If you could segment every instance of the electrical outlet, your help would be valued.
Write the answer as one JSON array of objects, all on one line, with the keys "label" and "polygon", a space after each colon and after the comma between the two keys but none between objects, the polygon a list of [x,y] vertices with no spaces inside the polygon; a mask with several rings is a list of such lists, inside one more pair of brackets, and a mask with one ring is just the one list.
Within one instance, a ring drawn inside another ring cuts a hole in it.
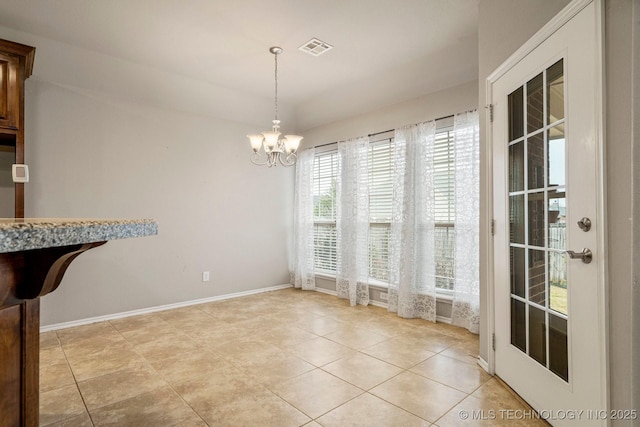
[{"label": "electrical outlet", "polygon": [[210,278],[210,272],[206,271],[202,273],[202,282],[209,282]]},{"label": "electrical outlet", "polygon": [[380,292],[379,295],[381,300],[384,301],[388,301],[388,294],[385,292]]}]

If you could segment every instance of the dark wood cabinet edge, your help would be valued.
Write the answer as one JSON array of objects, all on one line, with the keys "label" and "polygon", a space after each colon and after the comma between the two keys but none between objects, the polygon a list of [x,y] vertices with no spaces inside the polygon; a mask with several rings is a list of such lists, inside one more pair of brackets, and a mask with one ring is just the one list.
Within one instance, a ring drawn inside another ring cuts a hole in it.
[{"label": "dark wood cabinet edge", "polygon": [[[67,250],[71,247],[54,248],[45,249],[39,251],[49,251],[54,252],[50,255],[31,254],[33,251],[28,251],[27,265],[41,265],[42,271],[47,271],[45,275],[34,275],[31,269],[29,279],[30,283],[39,285],[29,287],[29,293],[23,296],[27,298],[36,298],[47,294],[57,289],[68,267],[74,259],[86,251],[90,249],[104,245],[106,241],[98,242],[84,244],[68,253]],[[55,260],[50,266],[47,270],[47,265],[51,260]],[[51,251],[54,249],[61,249],[58,251]],[[32,256],[36,258],[30,262]],[[23,297],[19,292],[18,296]]]},{"label": "dark wood cabinet edge", "polygon": [[[24,106],[25,90],[24,81],[32,75],[35,53],[35,47],[7,40],[0,39],[0,52],[2,52],[19,58],[18,76],[16,84],[18,85],[18,120],[17,129],[11,128],[4,128],[0,129],[0,133],[6,133],[10,135],[15,135],[15,163],[20,164],[25,163],[24,124]],[[24,218],[25,214],[24,209],[24,184],[18,183],[15,186],[15,208],[14,217],[19,218]]]},{"label": "dark wood cabinet edge", "polygon": [[[20,371],[15,378],[19,380],[20,407],[14,409],[20,413],[20,427],[37,427],[39,423],[39,359],[40,297],[57,289],[68,267],[74,259],[87,250],[103,245],[106,241],[0,254],[0,310],[19,308],[20,336],[15,339],[20,348]],[[16,387],[8,390],[0,389],[0,399],[16,391]],[[1,418],[0,425],[4,425]]]},{"label": "dark wood cabinet edge", "polygon": [[23,372],[21,376],[21,419],[24,426],[39,426],[39,358],[40,298],[35,299],[26,301],[21,304],[22,332],[21,353]]},{"label": "dark wood cabinet edge", "polygon": [[24,183],[15,183],[15,207],[14,218],[25,218],[24,199]]},{"label": "dark wood cabinet edge", "polygon": [[0,51],[20,56],[25,58],[24,63],[25,74],[25,78],[29,78],[32,74],[35,54],[36,47],[34,47],[11,41],[0,39]]},{"label": "dark wood cabinet edge", "polygon": [[43,296],[57,289],[70,263],[81,254],[88,250],[107,243],[103,241],[91,243],[32,250],[2,254],[0,254],[0,287],[0,308]]},{"label": "dark wood cabinet edge", "polygon": [[[26,56],[21,58],[21,65],[19,71],[19,76],[17,84],[19,85],[19,108],[18,133],[16,139],[16,164],[25,164],[25,132],[24,128],[25,120],[24,116],[25,94],[25,79],[31,75],[31,70],[27,70],[27,65],[29,61]],[[25,201],[25,192],[24,183],[15,183],[15,212],[14,216],[17,218],[25,218],[25,213],[24,205]],[[31,58],[31,68],[33,65],[33,58]],[[35,52],[35,49],[29,52]]]}]

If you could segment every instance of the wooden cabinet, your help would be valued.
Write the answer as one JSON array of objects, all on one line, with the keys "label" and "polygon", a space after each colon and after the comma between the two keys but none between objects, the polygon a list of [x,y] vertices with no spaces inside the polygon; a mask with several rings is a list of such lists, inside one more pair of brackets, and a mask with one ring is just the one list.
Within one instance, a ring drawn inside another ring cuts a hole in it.
[{"label": "wooden cabinet", "polygon": [[[15,152],[15,163],[24,163],[25,144],[24,139],[24,82],[32,73],[35,48],[30,46],[0,39],[0,151]],[[15,184],[15,218],[24,218],[24,184]]]},{"label": "wooden cabinet", "polygon": [[20,69],[20,62],[18,57],[10,55],[4,53],[0,53],[0,127],[5,129],[18,130],[18,125],[20,105],[20,89],[18,83],[18,77]]},{"label": "wooden cabinet", "polygon": [[102,245],[105,241],[86,244],[33,250],[11,253],[0,253],[0,427],[37,427],[39,423],[39,333],[40,297],[54,291],[59,284],[69,264],[79,255],[87,250]]}]

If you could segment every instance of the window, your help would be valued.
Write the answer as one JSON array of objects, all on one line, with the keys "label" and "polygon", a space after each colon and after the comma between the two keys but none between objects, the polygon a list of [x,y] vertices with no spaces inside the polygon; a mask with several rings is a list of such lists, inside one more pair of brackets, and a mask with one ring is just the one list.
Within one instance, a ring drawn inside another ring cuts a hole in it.
[{"label": "window", "polygon": [[454,279],[454,250],[455,236],[454,223],[455,217],[454,200],[454,192],[455,184],[453,134],[452,128],[437,132],[434,148],[434,183],[436,195],[435,200],[436,238],[435,236],[436,248],[435,260],[436,264],[436,289],[453,291]]},{"label": "window", "polygon": [[389,280],[388,262],[389,258],[389,241],[391,225],[393,190],[394,147],[392,138],[371,143],[369,151],[369,187],[370,213],[369,246],[369,270],[371,278],[385,282]]},{"label": "window", "polygon": [[336,268],[336,205],[337,163],[338,159],[337,152],[330,152],[317,155],[314,160],[313,180],[314,216],[314,239],[315,267],[317,271],[335,274]]},{"label": "window", "polygon": [[[389,279],[388,265],[393,193],[394,142],[392,137],[379,141],[371,142],[369,150],[369,189],[370,211],[369,262],[370,278],[387,283]],[[434,151],[434,180],[436,195],[436,288],[445,291],[453,291],[454,227],[454,155],[452,129],[440,129],[436,136]],[[315,265],[317,272],[334,275],[336,268],[336,213],[335,206],[338,159],[337,151],[317,154],[314,163],[314,231]]]}]

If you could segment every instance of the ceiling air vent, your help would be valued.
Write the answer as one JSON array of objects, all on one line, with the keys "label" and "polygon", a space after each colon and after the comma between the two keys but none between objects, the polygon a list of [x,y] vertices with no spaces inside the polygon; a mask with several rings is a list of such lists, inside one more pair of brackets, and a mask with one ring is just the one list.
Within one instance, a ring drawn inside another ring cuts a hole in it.
[{"label": "ceiling air vent", "polygon": [[312,39],[302,45],[298,49],[309,54],[314,56],[318,56],[333,48],[333,46],[316,38],[312,38]]}]

